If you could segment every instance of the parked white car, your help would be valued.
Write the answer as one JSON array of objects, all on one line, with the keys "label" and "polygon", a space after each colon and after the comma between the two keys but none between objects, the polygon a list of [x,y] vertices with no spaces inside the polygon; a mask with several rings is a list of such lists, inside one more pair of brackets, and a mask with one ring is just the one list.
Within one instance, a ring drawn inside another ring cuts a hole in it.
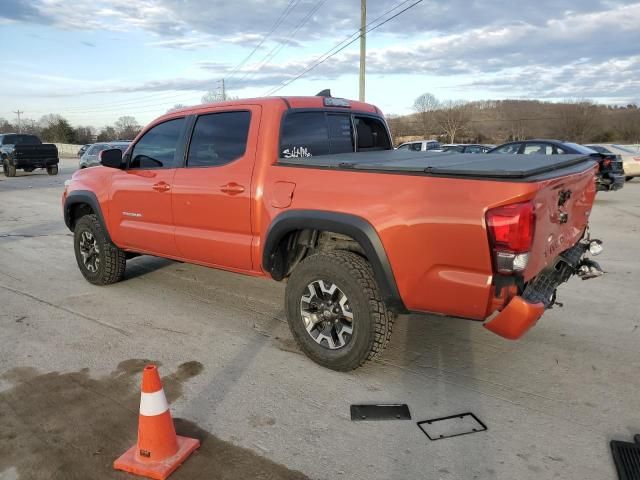
[{"label": "parked white car", "polygon": [[628,181],[635,177],[640,176],[640,151],[634,150],[630,147],[616,144],[589,144],[585,146],[600,153],[621,155],[623,162],[623,166],[626,180]]},{"label": "parked white car", "polygon": [[403,143],[396,148],[398,150],[423,151],[442,151],[442,147],[439,141],[433,140],[420,140],[416,141],[407,142]]}]

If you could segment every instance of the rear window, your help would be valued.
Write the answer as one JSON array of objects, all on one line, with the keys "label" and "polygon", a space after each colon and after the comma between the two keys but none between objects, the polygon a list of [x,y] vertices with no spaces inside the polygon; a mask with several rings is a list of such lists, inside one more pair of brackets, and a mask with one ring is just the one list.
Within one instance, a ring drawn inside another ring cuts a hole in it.
[{"label": "rear window", "polygon": [[563,145],[564,145],[575,150],[577,153],[582,154],[591,154],[596,153],[593,149],[585,147],[585,146],[573,143],[567,142],[563,143]]},{"label": "rear window", "polygon": [[2,144],[7,145],[37,145],[41,144],[40,140],[36,136],[32,135],[5,135],[3,138]]},{"label": "rear window", "polygon": [[351,152],[391,149],[391,143],[384,123],[379,119],[372,117],[322,111],[312,112],[295,112],[287,114],[282,124],[279,157],[284,158],[307,157]]}]

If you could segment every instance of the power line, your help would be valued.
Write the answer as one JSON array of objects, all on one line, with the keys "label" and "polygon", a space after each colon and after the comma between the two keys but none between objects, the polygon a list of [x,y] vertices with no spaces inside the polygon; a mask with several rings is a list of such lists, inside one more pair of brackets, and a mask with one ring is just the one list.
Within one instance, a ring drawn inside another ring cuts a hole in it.
[{"label": "power line", "polygon": [[[359,39],[361,30],[359,29],[347,38],[348,39],[355,35],[359,35],[335,51],[336,47],[347,41],[344,40],[329,50],[319,57],[316,62],[309,66],[299,74],[278,86],[273,88],[264,94],[266,96],[272,95],[297,80],[323,63],[348,47]],[[370,28],[367,28],[364,33],[367,33],[377,29],[423,1],[424,0],[417,0],[397,13],[380,23]],[[394,7],[372,21],[367,26],[396,9],[401,5],[407,3],[407,0]]]},{"label": "power line", "polygon": [[294,37],[298,32],[311,18],[326,2],[328,0],[321,0],[315,4],[312,8],[298,23],[293,30],[288,33],[286,38],[279,42],[263,57],[261,61],[256,64],[257,66],[251,71],[246,72],[244,76],[239,79],[239,83],[248,78],[251,78],[265,66],[283,50],[289,42],[287,40]]},{"label": "power line", "polygon": [[232,78],[236,73],[255,53],[263,44],[275,31],[282,23],[287,16],[292,12],[300,1],[301,0],[289,0],[289,1],[285,9],[278,18],[269,31],[254,48],[227,76],[228,79]]}]

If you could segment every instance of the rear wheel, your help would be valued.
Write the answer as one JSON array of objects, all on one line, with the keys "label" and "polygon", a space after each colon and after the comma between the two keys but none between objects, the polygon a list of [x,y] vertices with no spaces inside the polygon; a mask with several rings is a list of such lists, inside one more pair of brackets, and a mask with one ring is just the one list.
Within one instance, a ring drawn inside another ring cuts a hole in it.
[{"label": "rear wheel", "polygon": [[81,272],[87,281],[96,285],[106,285],[118,282],[123,278],[126,265],[126,253],[110,241],[101,223],[95,214],[90,214],[82,217],[77,223],[74,230],[74,247],[76,259]]},{"label": "rear wheel", "polygon": [[352,252],[344,251],[334,251],[315,254],[304,259],[292,273],[286,286],[286,307],[288,323],[295,340],[308,357],[324,367],[341,371],[351,370],[380,355],[389,342],[394,315],[386,309],[381,299],[370,264],[362,257]]},{"label": "rear wheel", "polygon": [[49,175],[57,175],[58,173],[58,165],[51,165],[53,166],[48,166],[46,170]]},{"label": "rear wheel", "polygon": [[3,162],[3,171],[5,176],[8,177],[15,177],[16,175],[16,167],[13,165],[11,165],[8,159],[4,159]]}]

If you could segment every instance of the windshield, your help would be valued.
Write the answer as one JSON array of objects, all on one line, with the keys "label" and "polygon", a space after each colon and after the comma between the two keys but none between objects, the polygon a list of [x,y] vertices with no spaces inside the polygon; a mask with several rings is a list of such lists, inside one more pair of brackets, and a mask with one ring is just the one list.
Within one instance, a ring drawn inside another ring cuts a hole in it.
[{"label": "windshield", "polygon": [[37,145],[41,144],[40,140],[36,136],[32,135],[6,135],[3,140],[3,144],[8,145]]}]

